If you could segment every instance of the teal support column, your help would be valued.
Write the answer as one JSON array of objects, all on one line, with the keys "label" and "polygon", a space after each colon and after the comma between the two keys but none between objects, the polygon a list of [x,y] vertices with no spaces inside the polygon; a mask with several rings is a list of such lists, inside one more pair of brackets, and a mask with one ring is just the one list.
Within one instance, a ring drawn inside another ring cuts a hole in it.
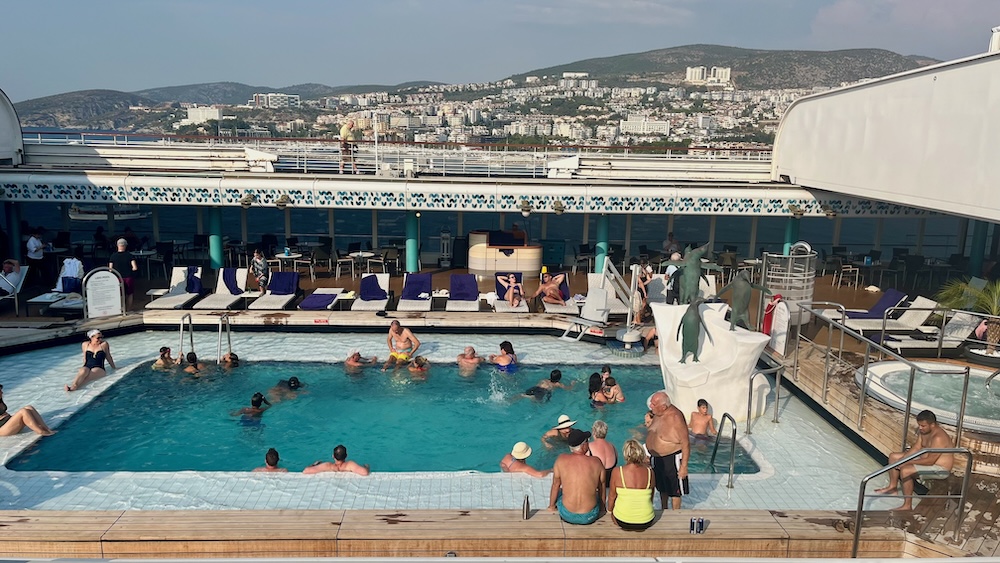
[{"label": "teal support column", "polygon": [[209,211],[209,251],[211,266],[212,269],[219,270],[224,266],[224,258],[222,234],[222,218],[221,207],[212,207]]},{"label": "teal support column", "polygon": [[799,238],[799,230],[801,219],[793,217],[789,217],[786,224],[783,250],[783,254],[788,255],[791,247]]},{"label": "teal support column", "polygon": [[418,273],[420,270],[419,253],[419,217],[417,212],[412,211],[408,211],[406,217],[406,269],[407,273]]},{"label": "teal support column", "polygon": [[609,248],[609,217],[606,213],[597,217],[595,247],[595,272],[602,272]]},{"label": "teal support column", "polygon": [[[16,202],[5,202],[5,217],[8,229],[9,247],[9,254],[4,255],[16,260],[20,263],[24,263],[23,253],[26,249],[21,242],[21,238],[19,204]],[[0,249],[6,253],[8,249]]]},{"label": "teal support column", "polygon": [[971,276],[981,276],[987,240],[988,223],[980,220],[976,220],[974,225],[969,258],[968,274]]}]

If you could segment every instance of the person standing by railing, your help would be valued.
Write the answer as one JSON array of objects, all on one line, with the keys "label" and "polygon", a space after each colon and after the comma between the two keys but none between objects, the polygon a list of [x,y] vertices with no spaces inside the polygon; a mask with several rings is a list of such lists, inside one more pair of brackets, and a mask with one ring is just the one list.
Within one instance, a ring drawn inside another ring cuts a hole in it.
[{"label": "person standing by railing", "polygon": [[352,173],[357,174],[357,168],[354,159],[354,142],[356,139],[354,131],[355,122],[352,118],[340,128],[341,152],[339,170],[340,174],[344,174],[344,166],[345,162],[350,162]]}]

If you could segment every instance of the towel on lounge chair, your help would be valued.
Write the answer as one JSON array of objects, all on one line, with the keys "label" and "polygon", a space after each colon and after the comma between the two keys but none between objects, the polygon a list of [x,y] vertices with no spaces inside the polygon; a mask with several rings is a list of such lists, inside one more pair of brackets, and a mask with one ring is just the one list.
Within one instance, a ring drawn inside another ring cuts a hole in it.
[{"label": "towel on lounge chair", "polygon": [[232,295],[240,295],[244,292],[240,288],[236,278],[236,268],[223,268],[222,273],[224,282],[227,288]]},{"label": "towel on lounge chair", "polygon": [[339,297],[339,293],[328,293],[317,290],[305,298],[299,305],[299,309],[306,310],[319,310],[328,309],[334,302]]},{"label": "towel on lounge chair", "polygon": [[294,295],[298,288],[298,272],[276,272],[271,275],[271,279],[268,285],[269,292],[274,295]]},{"label": "towel on lounge chair", "polygon": [[907,296],[907,295],[895,289],[888,289],[876,303],[868,311],[847,311],[846,316],[850,319],[882,319],[885,313],[889,308],[898,306]]},{"label": "towel on lounge chair", "polygon": [[56,289],[57,292],[66,293],[82,293],[82,279],[75,277],[63,277],[59,279],[61,286]]},{"label": "towel on lounge chair", "polygon": [[383,300],[388,298],[388,296],[384,289],[379,285],[378,278],[374,275],[363,277],[360,284],[360,299],[363,301],[368,301]]},{"label": "towel on lounge chair", "polygon": [[459,274],[452,274],[450,282],[450,300],[463,301],[479,301],[479,291],[478,284],[474,276]]},{"label": "towel on lounge chair", "polygon": [[431,274],[407,274],[405,283],[400,298],[402,300],[425,300],[430,298],[432,283]]},{"label": "towel on lounge chair", "polygon": [[192,294],[201,294],[203,289],[201,280],[198,275],[199,267],[197,266],[188,266],[187,268],[186,285],[185,292]]}]

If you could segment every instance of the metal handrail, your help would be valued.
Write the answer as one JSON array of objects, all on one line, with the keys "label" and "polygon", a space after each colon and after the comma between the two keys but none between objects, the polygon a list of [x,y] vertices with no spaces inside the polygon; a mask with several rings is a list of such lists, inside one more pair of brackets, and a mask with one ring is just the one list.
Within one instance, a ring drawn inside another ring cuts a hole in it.
[{"label": "metal handrail", "polygon": [[[969,449],[957,447],[953,448],[930,448],[922,449],[910,455],[867,475],[861,480],[855,520],[853,541],[851,557],[856,559],[859,545],[861,528],[863,522],[864,500],[868,495],[866,489],[868,482],[875,477],[906,464],[927,453],[946,454],[961,454],[966,456],[966,461],[960,495],[922,495],[926,498],[943,498],[952,499],[958,496],[959,500],[957,512],[956,540],[960,535],[964,512],[967,488],[971,475],[973,460],[973,455]],[[905,498],[912,498],[916,495],[911,495]]]},{"label": "metal handrail", "polygon": [[719,431],[717,432],[714,446],[709,465],[714,469],[714,464],[724,424],[727,419],[732,423],[731,446],[729,468],[729,478],[727,488],[734,488],[733,484],[735,464],[736,440],[737,427],[735,419],[728,413],[724,413],[721,417]]},{"label": "metal handrail", "polygon": [[987,389],[987,390],[991,390],[990,385],[993,379],[999,375],[1000,375],[1000,369],[998,369],[989,376],[986,380],[985,385]]},{"label": "metal handrail", "polygon": [[190,343],[190,351],[194,352],[194,346],[193,331],[194,333],[193,318],[189,312],[188,314],[183,315],[180,321],[179,341],[178,352],[178,358],[184,359],[184,352],[183,348],[184,344],[185,319],[188,323],[188,331]]},{"label": "metal handrail", "polygon": [[228,314],[223,314],[219,319],[218,341],[217,352],[218,363],[221,364],[223,356],[222,351],[222,346],[223,326],[225,326],[225,331],[227,339],[228,349],[228,353],[232,353],[232,341],[231,334],[232,334],[230,318]]},{"label": "metal handrail", "polygon": [[[909,420],[912,404],[912,392],[915,375],[918,370],[924,373],[944,375],[953,375],[966,374],[966,390],[968,383],[968,367],[950,370],[946,369],[929,369],[923,368],[893,351],[832,319],[817,314],[815,310],[805,303],[796,303],[800,308],[812,314],[817,319],[821,319],[831,325],[831,329],[838,328],[844,333],[866,344],[864,374],[861,391],[859,395],[859,409],[857,423],[857,428],[863,431],[862,422],[864,407],[864,403],[867,396],[868,364],[872,349],[878,350],[886,356],[903,363],[909,367],[911,372],[905,407],[901,437],[901,443],[904,450],[907,437]],[[956,438],[960,438],[964,424],[964,416],[967,393],[963,393],[963,398],[958,419],[956,423]],[[829,369],[824,374],[822,395],[824,404],[826,401]],[[828,365],[829,361],[830,347],[826,352]]]},{"label": "metal handrail", "polygon": [[[753,370],[751,373],[748,394],[747,423],[746,434],[751,435],[752,408],[753,386],[753,380],[758,375],[768,375],[777,373],[785,367],[780,365],[778,366],[762,370]],[[778,396],[778,391],[776,386],[775,395],[775,401],[777,404]],[[776,412],[776,419],[777,417],[777,410]]]}]

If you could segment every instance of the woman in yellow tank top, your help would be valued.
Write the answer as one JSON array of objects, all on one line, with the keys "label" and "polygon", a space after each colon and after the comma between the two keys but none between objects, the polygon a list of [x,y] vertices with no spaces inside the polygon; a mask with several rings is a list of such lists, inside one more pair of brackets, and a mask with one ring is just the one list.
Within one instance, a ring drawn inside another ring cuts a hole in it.
[{"label": "woman in yellow tank top", "polygon": [[648,465],[646,453],[637,440],[625,441],[622,451],[626,464],[613,471],[609,488],[608,509],[615,523],[625,530],[641,531],[651,526],[654,518],[653,499],[653,482],[652,471]]}]

